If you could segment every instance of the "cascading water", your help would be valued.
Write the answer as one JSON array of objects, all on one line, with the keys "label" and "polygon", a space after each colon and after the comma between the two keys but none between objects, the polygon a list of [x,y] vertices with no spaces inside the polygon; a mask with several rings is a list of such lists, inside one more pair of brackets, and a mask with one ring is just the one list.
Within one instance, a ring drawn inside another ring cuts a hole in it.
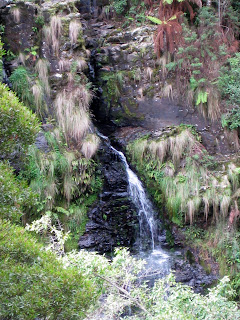
[{"label": "cascading water", "polygon": [[153,251],[155,247],[155,242],[157,238],[157,223],[155,220],[155,212],[153,209],[152,204],[149,199],[148,199],[142,184],[135,173],[131,170],[127,162],[125,155],[111,146],[112,150],[119,155],[122,161],[125,166],[128,178],[129,190],[130,196],[132,200],[138,211],[139,222],[140,226],[140,249],[142,249],[143,245],[142,241],[146,240],[146,235],[150,234],[151,244]]},{"label": "cascading water", "polygon": [[[142,184],[135,173],[131,170],[127,162],[125,155],[111,146],[110,147],[120,158],[125,166],[128,178],[129,190],[129,195],[137,210],[138,215],[139,219],[140,237],[139,242],[139,251],[138,256],[145,259],[147,263],[145,268],[152,271],[157,271],[158,275],[162,276],[167,274],[170,270],[171,266],[171,258],[169,254],[163,249],[161,247],[158,235],[158,222],[156,218],[157,214],[154,209],[152,204],[146,193]],[[151,242],[151,251],[147,250],[145,245],[149,240],[149,235]]]},{"label": "cascading water", "polygon": [[[138,241],[138,250],[137,256],[146,260],[146,269],[153,271],[157,271],[160,276],[166,275],[170,271],[172,258],[161,246],[160,236],[159,232],[157,216],[157,212],[154,210],[153,205],[147,195],[141,182],[137,176],[130,168],[128,164],[125,156],[122,152],[117,150],[110,145],[109,139],[98,132],[98,134],[105,142],[112,151],[119,157],[123,164],[126,170],[128,179],[129,192],[129,196],[133,203],[136,209],[138,216],[140,233]],[[149,245],[151,248],[149,251]]]}]

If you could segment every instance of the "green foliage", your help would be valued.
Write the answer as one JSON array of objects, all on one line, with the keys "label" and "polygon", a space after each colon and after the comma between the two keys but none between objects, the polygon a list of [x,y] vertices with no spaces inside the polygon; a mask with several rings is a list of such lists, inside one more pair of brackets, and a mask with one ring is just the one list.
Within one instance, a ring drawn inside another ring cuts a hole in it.
[{"label": "green foliage", "polygon": [[48,133],[47,137],[51,151],[47,153],[43,153],[34,146],[29,147],[28,159],[23,176],[29,181],[31,188],[39,194],[39,201],[44,201],[46,209],[52,209],[54,205],[63,202],[64,205],[69,206],[70,202],[71,201],[78,198],[83,194],[88,192],[91,193],[92,189],[91,185],[95,169],[95,162],[91,159],[89,160],[83,157],[77,152],[72,152],[67,150],[64,144],[64,140],[57,140],[53,133]]},{"label": "green foliage", "polygon": [[22,100],[28,107],[33,106],[34,102],[34,99],[31,90],[30,77],[31,77],[28,71],[25,67],[21,66],[14,70],[9,79],[11,81],[13,88],[20,100]]},{"label": "green foliage", "polygon": [[218,81],[219,87],[221,91],[223,97],[227,99],[231,105],[238,106],[240,106],[240,53],[236,53],[234,57],[228,59],[226,64],[221,70],[220,76]]},{"label": "green foliage", "polygon": [[119,15],[120,15],[124,13],[127,7],[127,0],[115,0],[113,1],[113,5],[115,12]]},{"label": "green foliage", "polygon": [[202,103],[207,103],[207,99],[208,95],[206,91],[202,91],[200,90],[197,95],[196,104],[197,106]]},{"label": "green foliage", "polygon": [[222,126],[227,128],[231,130],[234,130],[240,128],[240,108],[233,108],[229,113],[222,115]]},{"label": "green foliage", "polygon": [[23,229],[19,227],[12,226],[4,221],[0,221],[0,284],[1,288],[0,295],[0,319],[14,319],[18,320],[23,319],[27,320],[39,318],[46,319],[83,319],[89,306],[96,297],[96,292],[92,283],[88,280],[84,279],[80,272],[74,267],[64,268],[63,264],[52,253],[44,251],[42,247]]},{"label": "green foliage", "polygon": [[[202,215],[207,220],[209,214],[217,221],[227,217],[232,201],[231,197],[236,187],[235,176],[234,180],[225,172],[220,175],[214,171],[216,165],[214,160],[207,153],[190,130],[190,128],[180,126],[176,128],[172,128],[172,133],[163,134],[160,139],[155,139],[150,137],[138,139],[128,144],[127,150],[131,160],[140,174],[142,175],[157,205],[161,208],[164,204],[167,210],[168,216],[174,224],[182,226],[185,217],[185,223],[192,224],[198,215]],[[180,167],[180,163],[184,163],[184,167]],[[230,170],[231,164],[229,164],[229,171]]]},{"label": "green foliage", "polygon": [[25,152],[28,146],[28,145],[33,143],[35,139],[36,134],[39,129],[39,123],[35,115],[23,105],[13,93],[4,85],[0,83],[0,149],[1,155],[8,157],[14,151]]},{"label": "green foliage", "polygon": [[35,19],[35,23],[40,27],[44,26],[44,17],[42,15],[38,15]]},{"label": "green foliage", "polygon": [[105,83],[104,88],[105,88],[103,93],[107,100],[112,103],[116,103],[117,102],[119,97],[120,97],[124,82],[124,76],[123,72],[119,71],[118,72],[110,73],[104,73],[101,78],[104,82]]},{"label": "green foliage", "polygon": [[163,21],[155,17],[149,16],[147,16],[145,17],[154,23],[159,24],[160,25],[164,23]]},{"label": "green foliage", "polygon": [[100,292],[104,292],[106,297],[104,303],[99,304],[98,309],[93,311],[88,317],[93,320],[99,319],[99,315],[106,314],[109,319],[121,319],[124,311],[126,311],[130,306],[133,313],[129,318],[127,315],[123,319],[131,319],[138,320],[142,319],[151,320],[161,319],[170,320],[176,319],[183,320],[197,320],[204,319],[215,320],[234,319],[239,317],[240,313],[235,302],[229,301],[228,298],[232,296],[233,291],[227,277],[223,278],[217,286],[209,291],[205,296],[194,293],[191,288],[182,284],[176,282],[172,274],[163,279],[156,281],[153,287],[149,288],[143,281],[139,281],[138,276],[142,277],[146,276],[145,265],[145,261],[132,257],[126,249],[117,249],[111,263],[105,257],[89,252],[73,252],[62,258],[67,266],[72,265],[78,268],[85,277],[95,283]]},{"label": "green foliage", "polygon": [[28,211],[35,202],[36,201],[36,197],[31,190],[27,185],[26,182],[17,180],[13,172],[13,170],[8,164],[4,162],[0,162],[0,217],[9,219],[13,222],[20,223],[20,219],[24,212]]},{"label": "green foliage", "polygon": [[[0,39],[0,81],[2,80],[3,76],[3,64],[2,59],[3,57],[6,53],[4,49],[3,48],[3,44],[1,40],[1,36]],[[0,35],[1,33],[1,28],[0,29]],[[1,24],[0,26],[1,27]]]}]

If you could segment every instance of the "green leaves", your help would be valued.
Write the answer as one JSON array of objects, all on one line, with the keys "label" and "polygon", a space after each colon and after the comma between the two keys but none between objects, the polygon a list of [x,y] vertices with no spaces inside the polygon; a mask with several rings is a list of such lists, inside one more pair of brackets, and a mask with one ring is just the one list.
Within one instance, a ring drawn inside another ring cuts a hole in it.
[{"label": "green leaves", "polygon": [[11,152],[16,151],[22,153],[27,150],[28,145],[33,143],[35,139],[36,134],[39,130],[39,123],[35,115],[23,105],[11,91],[4,85],[0,83],[0,153],[5,156],[5,158],[9,157]]},{"label": "green leaves", "polygon": [[204,91],[200,90],[197,95],[196,104],[197,106],[202,103],[207,103],[208,95],[206,91]]},{"label": "green leaves", "polygon": [[38,318],[51,320],[56,319],[62,320],[65,319],[83,319],[88,308],[97,296],[95,285],[90,281],[84,278],[76,267],[64,267],[63,263],[57,259],[55,255],[50,252],[46,252],[23,228],[13,226],[0,219],[0,318],[17,320],[24,319],[28,320]]},{"label": "green leaves", "polygon": [[163,24],[167,24],[168,22],[176,19],[177,18],[176,15],[172,15],[174,16],[170,17],[167,21],[158,19],[158,18],[150,16],[146,16],[146,18],[153,22],[154,23],[155,23],[159,25]]},{"label": "green leaves", "polygon": [[34,193],[28,188],[26,182],[17,180],[13,172],[13,169],[6,163],[0,161],[0,217],[9,219],[16,223],[20,223],[20,219],[23,213],[24,208],[27,211],[28,208],[35,203],[36,197]]}]

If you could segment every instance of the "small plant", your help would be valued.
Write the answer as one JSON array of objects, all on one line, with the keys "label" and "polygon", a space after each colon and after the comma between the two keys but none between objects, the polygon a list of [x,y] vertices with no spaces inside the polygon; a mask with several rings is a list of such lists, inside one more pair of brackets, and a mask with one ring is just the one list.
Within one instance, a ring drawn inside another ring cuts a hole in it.
[{"label": "small plant", "polygon": [[19,98],[28,106],[33,106],[33,96],[31,92],[31,75],[27,69],[23,66],[21,66],[16,69],[13,72],[9,78],[12,84],[14,90]]},{"label": "small plant", "polygon": [[113,3],[113,7],[115,11],[118,15],[120,15],[124,13],[127,7],[127,0],[115,0]]},{"label": "small plant", "polygon": [[38,15],[35,19],[35,23],[39,26],[37,27],[40,27],[44,26],[44,17],[42,15]]}]

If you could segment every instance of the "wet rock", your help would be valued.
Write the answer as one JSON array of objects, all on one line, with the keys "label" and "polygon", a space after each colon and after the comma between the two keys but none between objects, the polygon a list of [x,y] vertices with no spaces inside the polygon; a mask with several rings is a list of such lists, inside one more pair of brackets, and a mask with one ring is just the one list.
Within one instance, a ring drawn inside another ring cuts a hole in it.
[{"label": "wet rock", "polygon": [[4,8],[9,4],[13,2],[12,0],[0,0],[0,9]]},{"label": "wet rock", "polygon": [[43,132],[39,132],[36,138],[35,145],[38,149],[46,153],[50,151],[50,149],[48,145],[48,143]]},{"label": "wet rock", "polygon": [[199,293],[203,293],[206,288],[208,287],[218,279],[218,275],[212,274],[207,274],[203,268],[198,264],[197,263],[189,264],[188,262],[178,259],[180,260],[175,260],[175,262],[173,268],[175,276],[177,282],[179,282],[183,283],[192,287],[195,292]]},{"label": "wet rock", "polygon": [[99,195],[99,200],[96,206],[90,210],[88,214],[89,220],[86,226],[86,230],[84,235],[80,237],[79,243],[78,247],[97,251],[101,253],[112,251],[115,246],[125,246],[129,247],[133,245],[138,224],[134,206],[133,205],[128,196],[128,189],[127,174],[121,159],[105,144],[103,144],[99,153],[99,157],[102,164],[102,171],[104,178],[104,183],[103,192]]}]

